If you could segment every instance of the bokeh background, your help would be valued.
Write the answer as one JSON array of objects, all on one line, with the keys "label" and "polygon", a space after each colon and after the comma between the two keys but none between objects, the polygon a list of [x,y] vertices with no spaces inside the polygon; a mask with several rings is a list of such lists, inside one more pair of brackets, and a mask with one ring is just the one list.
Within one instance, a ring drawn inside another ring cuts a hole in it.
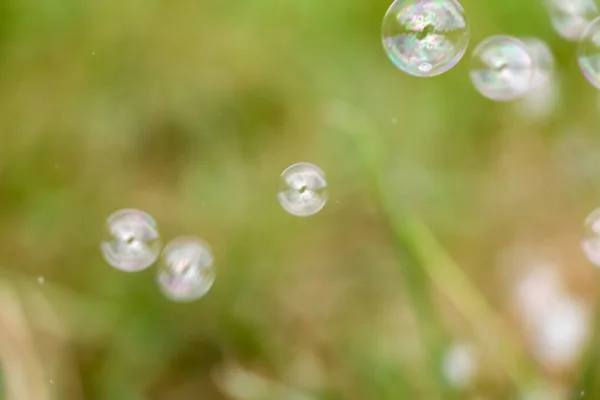
[{"label": "bokeh background", "polygon": [[[211,0],[2,0],[0,8],[0,398],[13,400],[144,399],[320,400],[355,399],[533,399],[600,398],[597,345],[599,332],[594,319],[598,295],[597,272],[580,251],[582,221],[600,202],[600,146],[597,92],[578,71],[576,43],[564,40],[555,31],[540,1],[462,1],[471,29],[471,46],[464,59],[448,73],[429,79],[413,78],[395,69],[381,49],[380,24],[390,0],[257,0],[230,2]],[[120,208],[139,208],[156,218],[164,244],[182,234],[202,237],[214,247],[217,281],[207,297],[189,304],[171,303],[155,287],[155,268],[131,275],[107,266],[99,250],[107,216]],[[498,34],[537,38],[547,43],[556,57],[552,93],[510,103],[494,103],[478,94],[469,81],[469,55],[475,44],[487,36]],[[275,200],[280,172],[299,160],[318,164],[327,174],[330,201],[322,212],[308,219],[287,215]]]}]

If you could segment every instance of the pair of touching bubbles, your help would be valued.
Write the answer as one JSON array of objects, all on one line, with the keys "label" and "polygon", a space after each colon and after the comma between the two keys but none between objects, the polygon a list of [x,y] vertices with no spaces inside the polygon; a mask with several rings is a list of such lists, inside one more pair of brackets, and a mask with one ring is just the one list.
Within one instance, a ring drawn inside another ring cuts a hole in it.
[{"label": "pair of touching bubbles", "polygon": [[[387,11],[382,22],[382,40],[385,51],[393,64],[405,73],[420,77],[432,77],[448,71],[460,61],[466,52],[470,38],[468,21],[463,8],[457,0],[396,0]],[[477,91],[487,98],[497,101],[512,101],[548,82],[540,82],[540,78],[548,75],[553,67],[552,54],[544,43],[537,39],[520,39],[505,35],[490,36],[476,46],[472,54],[470,64],[470,78]],[[585,16],[566,18],[575,12],[569,8],[565,10],[550,5],[563,4],[566,0],[547,0],[552,22],[559,31],[570,37],[579,33],[580,41],[578,56],[581,69],[584,75],[595,87],[600,88],[600,18],[590,19],[589,7],[584,9]],[[543,52],[538,51],[540,44],[545,48]],[[585,20],[585,29],[581,26]]]},{"label": "pair of touching bubbles", "polygon": [[[133,209],[123,209],[108,216],[106,237],[101,244],[101,251],[106,261],[115,268],[127,272],[138,272],[149,268],[161,257],[161,262],[156,274],[156,281],[163,294],[168,298],[175,301],[194,301],[207,294],[213,285],[215,278],[212,252],[209,246],[203,240],[192,237],[180,237],[170,242],[163,249],[156,221],[148,214],[142,211]],[[307,163],[299,163],[291,166],[282,173],[277,196],[279,202],[285,211],[296,216],[304,217],[316,214],[324,207],[327,201],[327,185],[323,171],[315,165]]]},{"label": "pair of touching bubbles", "polygon": [[[191,237],[180,237],[168,243],[162,251],[162,261],[156,273],[156,281],[161,292],[169,299],[182,302],[195,300],[204,296],[214,284],[215,274],[211,249],[203,240]],[[155,263],[161,254],[162,245],[156,222],[150,215],[142,211],[133,209],[126,209],[115,212],[107,218],[107,236],[101,244],[101,250],[104,257],[109,264],[117,269],[127,272],[137,272],[147,269]]]}]

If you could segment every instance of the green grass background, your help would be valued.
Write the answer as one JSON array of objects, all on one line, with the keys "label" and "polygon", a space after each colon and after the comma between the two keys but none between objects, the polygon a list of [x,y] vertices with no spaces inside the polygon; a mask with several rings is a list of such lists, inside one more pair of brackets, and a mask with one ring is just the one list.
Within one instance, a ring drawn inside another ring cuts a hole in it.
[{"label": "green grass background", "polygon": [[[3,0],[0,4],[0,266],[0,342],[26,356],[14,358],[0,351],[5,388],[23,386],[29,395],[0,394],[8,399],[207,399],[516,399],[533,387],[559,387],[568,394],[585,391],[592,399],[597,380],[595,347],[585,351],[581,362],[558,372],[539,364],[531,355],[523,328],[511,312],[512,275],[529,265],[508,267],[497,260],[507,248],[518,245],[537,257],[558,263],[570,290],[592,308],[597,296],[596,272],[578,251],[581,222],[600,201],[600,161],[597,94],[578,71],[575,46],[554,33],[541,1],[463,1],[471,31],[471,44],[465,58],[446,74],[430,79],[413,78],[395,69],[381,49],[380,26],[388,0],[256,0],[233,2],[209,0]],[[140,208],[156,218],[164,243],[180,235],[197,235],[213,245],[218,276],[213,290],[202,301],[178,305],[163,298],[154,284],[154,269],[132,275],[108,267],[98,250],[107,215],[120,208]],[[526,118],[511,104],[494,103],[478,95],[468,78],[470,49],[485,37],[498,33],[544,39],[555,54],[560,96],[554,112],[544,119]],[[276,202],[279,175],[288,165],[301,161],[316,163],[327,173],[330,202],[320,214],[306,219],[288,216]],[[450,388],[440,371],[440,361],[448,345],[457,340],[471,341],[482,355],[474,385],[462,391]]]}]

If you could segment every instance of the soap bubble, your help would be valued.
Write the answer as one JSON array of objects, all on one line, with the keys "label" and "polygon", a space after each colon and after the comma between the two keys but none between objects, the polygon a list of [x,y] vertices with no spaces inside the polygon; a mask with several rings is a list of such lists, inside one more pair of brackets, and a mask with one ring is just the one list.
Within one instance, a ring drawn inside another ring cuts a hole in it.
[{"label": "soap bubble", "polygon": [[441,74],[449,70],[461,59],[465,52],[469,41],[469,32],[466,18],[462,7],[457,0],[396,0],[390,7],[384,17],[382,25],[382,37],[384,49],[393,64],[401,70],[411,75],[423,77],[428,77]]},{"label": "soap bubble", "polygon": [[165,248],[162,255],[163,261],[157,273],[157,282],[164,295],[171,300],[183,302],[196,300],[204,296],[212,288],[215,278],[215,273],[213,265],[213,259],[210,247],[200,239],[183,237],[171,241]]},{"label": "soap bubble", "polygon": [[580,68],[587,80],[596,88],[600,89],[600,18],[597,18],[590,23],[585,30],[581,39],[578,50],[578,59]]},{"label": "soap bubble", "polygon": [[128,272],[135,272],[143,270],[151,266],[156,260],[160,252],[161,245],[157,225],[153,218],[145,212],[132,209],[126,209],[115,212],[107,218],[108,238],[101,243],[101,250],[107,262],[114,267],[120,270]]},{"label": "soap bubble", "polygon": [[584,31],[590,22],[598,16],[598,10],[594,0],[545,0],[546,6],[548,10],[552,24],[556,32],[565,39],[572,40],[579,40]]},{"label": "soap bubble", "polygon": [[582,248],[589,261],[595,266],[600,267],[600,208],[597,208],[588,215],[584,222],[584,232],[582,240]]},{"label": "soap bubble", "polygon": [[296,216],[306,217],[318,213],[325,205],[328,198],[326,190],[327,185],[324,172],[315,165],[308,163],[298,163],[289,167],[281,174],[281,178],[279,190],[277,197],[280,204],[287,212]]},{"label": "soap bubble", "polygon": [[500,35],[490,37],[481,42],[475,49],[472,56],[470,77],[475,87],[483,96],[496,101],[507,101],[514,100],[527,92],[530,88],[533,75],[533,62],[526,45],[517,39],[509,36]]},{"label": "soap bubble", "polygon": [[556,107],[559,95],[559,87],[557,78],[554,71],[555,67],[554,57],[548,45],[538,38],[521,38],[522,43],[526,45],[527,50],[532,60],[532,75],[529,90],[515,105],[521,113],[523,117],[530,119],[543,118],[548,117]]}]

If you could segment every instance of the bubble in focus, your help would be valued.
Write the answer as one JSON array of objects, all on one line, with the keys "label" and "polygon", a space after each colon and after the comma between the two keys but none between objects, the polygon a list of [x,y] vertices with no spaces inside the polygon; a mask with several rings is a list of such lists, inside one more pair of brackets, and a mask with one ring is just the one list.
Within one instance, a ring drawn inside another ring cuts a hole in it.
[{"label": "bubble in focus", "polygon": [[101,250],[107,262],[114,267],[120,270],[128,272],[135,272],[143,270],[149,267],[155,262],[159,255],[161,246],[159,234],[156,223],[152,217],[146,213],[142,211],[131,209],[126,209],[115,212],[107,218],[108,238],[101,243]]},{"label": "bubble in focus", "polygon": [[396,0],[390,7],[384,17],[382,25],[382,37],[384,49],[394,65],[401,70],[411,75],[422,77],[428,77],[441,74],[449,70],[461,59],[465,52],[469,41],[469,31],[467,21],[462,7],[457,0]]},{"label": "bubble in focus", "polygon": [[510,101],[519,98],[529,90],[533,74],[533,61],[525,44],[519,40],[509,36],[500,35],[490,37],[481,42],[475,49],[472,55],[470,77],[475,87],[483,96],[496,101]]},{"label": "bubble in focus", "polygon": [[212,288],[215,278],[215,273],[213,265],[213,259],[210,247],[200,239],[183,237],[171,241],[165,248],[162,255],[163,261],[157,272],[157,284],[165,296],[174,301],[184,302],[196,300],[204,296]]},{"label": "bubble in focus", "polygon": [[592,20],[598,16],[598,10],[594,0],[545,0],[546,7],[548,11],[552,25],[557,33],[564,38],[568,40],[579,40],[585,29]]},{"label": "bubble in focus", "polygon": [[281,175],[280,184],[278,194],[278,200],[282,207],[288,212],[296,216],[305,217],[313,215],[317,213],[324,207],[327,202],[328,197],[326,189],[327,185],[324,172],[318,167],[309,163],[297,163],[287,168]]},{"label": "bubble in focus", "polygon": [[581,245],[584,252],[589,261],[595,266],[600,267],[600,208],[597,208],[588,215],[584,222],[584,232]]},{"label": "bubble in focus", "polygon": [[578,49],[578,60],[580,68],[587,80],[596,88],[600,89],[600,18],[597,18],[590,23],[585,30],[581,39]]}]

